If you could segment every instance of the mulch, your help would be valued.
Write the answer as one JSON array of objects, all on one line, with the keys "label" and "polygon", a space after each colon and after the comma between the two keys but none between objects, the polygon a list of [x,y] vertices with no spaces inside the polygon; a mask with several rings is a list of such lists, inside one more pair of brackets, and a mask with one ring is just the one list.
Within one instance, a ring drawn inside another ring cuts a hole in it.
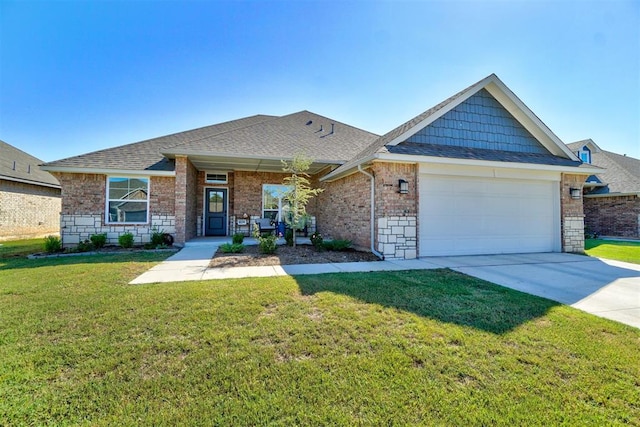
[{"label": "mulch", "polygon": [[259,253],[258,246],[255,245],[245,246],[244,252],[236,254],[223,253],[219,250],[216,252],[209,265],[210,268],[219,268],[253,266],[262,266],[304,264],[332,263],[351,262],[363,262],[378,261],[379,259],[371,253],[358,251],[351,249],[347,251],[318,251],[313,246],[307,245],[299,245],[295,248],[284,245],[278,246],[275,254],[263,254]]}]

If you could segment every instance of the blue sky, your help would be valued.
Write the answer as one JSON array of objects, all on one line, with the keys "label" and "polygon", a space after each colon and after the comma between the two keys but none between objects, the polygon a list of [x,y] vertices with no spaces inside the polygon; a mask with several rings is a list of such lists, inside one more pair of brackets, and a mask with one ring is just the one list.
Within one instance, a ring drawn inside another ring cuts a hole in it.
[{"label": "blue sky", "polygon": [[590,137],[604,149],[640,158],[640,1],[514,1],[426,1],[422,2],[324,1],[245,1],[219,2],[121,1],[19,2],[0,0],[0,139],[48,161],[256,114],[282,115],[306,109],[381,135],[490,73],[495,73],[566,143]]}]

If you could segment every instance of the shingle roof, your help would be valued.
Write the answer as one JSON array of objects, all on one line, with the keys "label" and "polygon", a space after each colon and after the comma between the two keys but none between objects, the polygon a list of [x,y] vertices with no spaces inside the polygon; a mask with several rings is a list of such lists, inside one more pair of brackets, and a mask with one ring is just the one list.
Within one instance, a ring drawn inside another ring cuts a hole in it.
[{"label": "shingle roof", "polygon": [[348,160],[378,137],[374,134],[319,115],[308,111],[303,111],[276,118],[232,131],[209,136],[196,141],[191,141],[167,148],[164,154],[197,154],[208,153],[233,157],[247,155],[264,158],[289,158],[296,154],[301,153],[319,162],[340,164]]},{"label": "shingle roof", "polygon": [[273,119],[273,116],[257,115],[245,118],[222,123],[160,137],[125,145],[84,154],[77,156],[46,163],[45,167],[93,168],[98,169],[115,169],[161,171],[173,171],[175,167],[174,162],[161,155],[162,149],[191,141],[197,141],[210,136],[238,129],[265,121]]},{"label": "shingle roof", "polygon": [[493,161],[499,161],[519,163],[525,163],[551,165],[558,166],[580,166],[581,162],[555,156],[551,154],[527,153],[484,149],[476,148],[447,146],[434,144],[404,142],[395,146],[391,146],[387,147],[390,153],[395,154],[404,154],[466,159]]},{"label": "shingle roof", "polygon": [[[640,193],[640,160],[627,156],[600,149],[591,151],[591,164],[606,169],[596,175],[602,182],[608,185],[606,187],[597,189],[590,194],[615,193]],[[585,140],[567,144],[571,150],[576,151],[581,149],[589,140]]]},{"label": "shingle roof", "polygon": [[0,140],[0,179],[5,179],[36,184],[56,187],[60,187],[58,180],[51,174],[40,169],[39,166],[43,161],[12,146]]},{"label": "shingle roof", "polygon": [[357,166],[364,159],[366,159],[376,154],[388,153],[389,151],[386,145],[398,137],[416,126],[430,116],[434,114],[460,97],[474,85],[472,85],[459,92],[438,104],[376,139],[373,143],[360,152],[348,162],[341,166],[331,173],[331,175],[338,175]]},{"label": "shingle roof", "polygon": [[157,138],[47,163],[45,167],[68,167],[106,169],[173,171],[175,166],[172,159],[176,155],[202,155],[236,157],[290,158],[299,153],[303,153],[317,161],[339,164],[348,160],[379,136],[331,119],[306,111],[280,117],[260,115]]}]

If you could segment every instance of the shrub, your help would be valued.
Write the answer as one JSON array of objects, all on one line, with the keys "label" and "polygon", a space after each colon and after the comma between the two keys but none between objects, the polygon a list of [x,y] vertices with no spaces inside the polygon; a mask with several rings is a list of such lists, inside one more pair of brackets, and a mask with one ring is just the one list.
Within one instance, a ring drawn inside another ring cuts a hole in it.
[{"label": "shrub", "polygon": [[242,243],[232,243],[234,244],[224,243],[226,244],[222,244],[219,248],[222,253],[240,253],[244,251],[245,247]]},{"label": "shrub", "polygon": [[164,233],[162,230],[154,230],[151,236],[150,242],[152,247],[154,248],[160,245],[161,245],[165,244],[165,240]]},{"label": "shrub", "polygon": [[131,248],[133,245],[134,241],[134,237],[132,233],[128,232],[126,232],[118,237],[118,241],[121,247],[126,248]]},{"label": "shrub", "polygon": [[323,247],[323,237],[320,233],[316,232],[309,237],[313,246],[317,249],[322,249]]},{"label": "shrub", "polygon": [[276,244],[277,238],[275,235],[270,235],[265,237],[261,237],[258,239],[259,243],[259,251],[264,254],[271,254],[276,252],[277,246]]},{"label": "shrub", "polygon": [[322,244],[323,248],[327,250],[334,251],[345,251],[351,248],[352,243],[350,240],[340,239],[334,239],[336,240],[324,241]]},{"label": "shrub", "polygon": [[285,240],[287,245],[289,246],[293,246],[293,241],[294,237],[293,230],[291,229],[287,229],[285,233]]},{"label": "shrub", "polygon": [[237,233],[232,236],[232,243],[235,244],[242,244],[244,240],[244,235],[240,233]]},{"label": "shrub", "polygon": [[276,241],[277,243],[277,238],[274,234],[270,233],[266,234],[261,234],[259,228],[258,224],[254,224],[253,236],[258,242],[259,252],[265,254],[271,254],[275,252],[277,248]]},{"label": "shrub", "polygon": [[90,240],[93,245],[96,249],[100,249],[104,247],[106,243],[107,239],[107,235],[106,233],[103,233],[99,234],[95,234],[90,236]]},{"label": "shrub", "polygon": [[88,239],[83,240],[85,241],[80,241],[75,248],[77,252],[87,252],[92,250],[93,249],[93,245],[91,241]]},{"label": "shrub", "polygon": [[51,253],[60,252],[62,249],[62,243],[60,238],[56,236],[51,235],[44,238],[44,248],[47,253]]}]

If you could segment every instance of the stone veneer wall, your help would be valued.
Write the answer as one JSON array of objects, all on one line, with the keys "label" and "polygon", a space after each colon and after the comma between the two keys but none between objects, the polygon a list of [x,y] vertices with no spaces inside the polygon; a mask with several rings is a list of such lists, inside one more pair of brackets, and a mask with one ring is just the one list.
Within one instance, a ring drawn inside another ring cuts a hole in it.
[{"label": "stone veneer wall", "polygon": [[[412,259],[418,256],[418,233],[417,210],[419,197],[418,188],[418,168],[416,164],[378,162],[373,164],[372,169],[376,178],[376,224],[377,250],[383,254],[386,259]],[[399,182],[400,178],[408,182],[408,194],[399,194]]]},{"label": "stone veneer wall", "polygon": [[81,241],[88,239],[92,234],[107,233],[108,244],[118,244],[118,237],[125,232],[131,232],[137,244],[149,242],[152,233],[157,230],[175,235],[176,229],[175,202],[175,179],[171,177],[150,177],[150,192],[149,208],[150,220],[149,224],[137,225],[105,224],[106,186],[106,176],[101,174],[87,174],[53,173],[62,185],[62,210],[60,218],[60,225],[62,241],[65,246],[74,245]]},{"label": "stone veneer wall", "polygon": [[378,243],[377,250],[384,255],[385,259],[413,259],[417,257],[417,218],[414,216],[390,216],[377,219],[377,228],[378,232],[377,237]]},{"label": "stone veneer wall", "polygon": [[61,189],[11,181],[0,180],[0,241],[12,239],[41,237],[50,234],[58,234],[60,230],[61,194]]},{"label": "stone veneer wall", "polygon": [[586,228],[589,233],[596,233],[601,236],[611,236],[637,239],[640,238],[640,198],[636,195],[631,195],[627,196],[595,197],[585,197],[584,202],[585,222]]},{"label": "stone veneer wall", "polygon": [[582,197],[579,199],[572,199],[570,195],[570,188],[579,188],[581,192],[585,180],[588,175],[570,174],[563,174],[560,185],[561,203],[561,220],[562,252],[584,253],[584,224],[583,201]]}]

